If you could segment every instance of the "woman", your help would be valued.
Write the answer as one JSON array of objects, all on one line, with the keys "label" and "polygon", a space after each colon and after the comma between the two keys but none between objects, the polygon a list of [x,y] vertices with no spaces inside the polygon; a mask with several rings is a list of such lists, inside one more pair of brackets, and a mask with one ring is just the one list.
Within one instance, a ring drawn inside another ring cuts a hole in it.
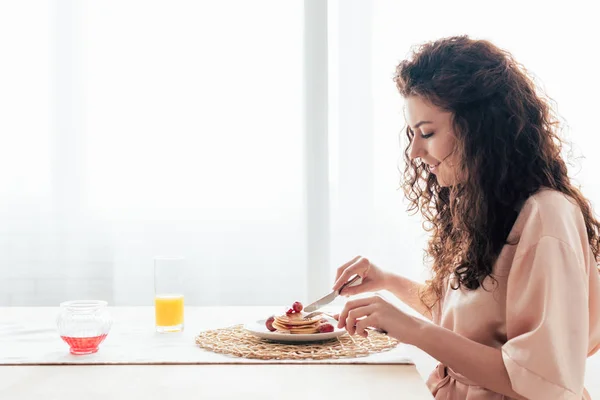
[{"label": "woman", "polygon": [[569,180],[558,136],[559,126],[548,101],[541,95],[522,67],[506,52],[485,41],[458,36],[424,44],[397,67],[396,85],[405,99],[408,141],[404,188],[412,210],[420,210],[431,234],[427,252],[432,261],[432,279],[422,285],[384,271],[359,256],[337,269],[335,291],[355,273],[364,277],[361,285],[343,290],[344,296],[386,288],[431,321],[410,316],[378,296],[348,301],[339,317],[339,327],[346,327],[349,333],[367,336],[366,326],[381,328],[400,341],[419,347],[440,362],[427,381],[436,399],[573,399],[590,398],[583,386],[586,359],[600,347],[600,278],[597,265],[600,258],[599,223],[586,199]]}]

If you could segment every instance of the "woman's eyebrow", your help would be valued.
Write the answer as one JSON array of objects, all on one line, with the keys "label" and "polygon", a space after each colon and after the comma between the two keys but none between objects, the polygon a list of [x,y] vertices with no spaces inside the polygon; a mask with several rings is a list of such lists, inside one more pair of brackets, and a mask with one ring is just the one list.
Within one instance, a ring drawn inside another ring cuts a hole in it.
[{"label": "woman's eyebrow", "polygon": [[426,124],[430,124],[433,122],[431,121],[420,121],[412,128],[413,130],[418,128],[422,125]]}]

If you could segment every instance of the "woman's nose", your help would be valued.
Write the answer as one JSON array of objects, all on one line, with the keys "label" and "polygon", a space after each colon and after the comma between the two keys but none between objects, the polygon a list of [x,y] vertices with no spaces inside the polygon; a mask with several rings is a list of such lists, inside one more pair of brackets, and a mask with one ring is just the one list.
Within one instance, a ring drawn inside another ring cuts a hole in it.
[{"label": "woman's nose", "polygon": [[413,160],[417,158],[423,158],[424,153],[425,151],[423,147],[417,137],[415,136],[412,141],[410,147],[409,155],[411,160]]}]

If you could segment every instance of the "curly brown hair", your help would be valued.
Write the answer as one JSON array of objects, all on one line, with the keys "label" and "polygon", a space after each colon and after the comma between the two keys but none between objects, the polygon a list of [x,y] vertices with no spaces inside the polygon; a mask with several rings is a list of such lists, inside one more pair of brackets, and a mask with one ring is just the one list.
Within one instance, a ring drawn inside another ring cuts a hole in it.
[{"label": "curly brown hair", "polygon": [[518,215],[518,205],[543,187],[554,189],[574,199],[582,210],[590,244],[596,259],[600,259],[600,224],[593,214],[590,203],[570,181],[566,164],[561,155],[563,142],[559,136],[561,124],[552,104],[525,69],[507,52],[484,40],[474,40],[464,35],[425,43],[412,50],[412,55],[397,66],[395,80],[398,90],[403,97],[418,96],[443,110],[452,113],[452,124],[456,140],[455,151],[460,161],[459,169],[464,175],[459,184],[443,188],[420,159],[411,160],[409,155],[412,138],[410,127],[406,127],[408,142],[404,155],[406,163],[402,186],[409,203],[409,212],[420,210],[425,220],[424,227],[431,235],[426,253],[433,260],[431,280],[427,281],[420,298],[430,310],[441,297],[446,280],[453,274],[456,278],[454,289],[464,286],[472,291],[482,286],[485,278],[492,275],[492,268]]}]

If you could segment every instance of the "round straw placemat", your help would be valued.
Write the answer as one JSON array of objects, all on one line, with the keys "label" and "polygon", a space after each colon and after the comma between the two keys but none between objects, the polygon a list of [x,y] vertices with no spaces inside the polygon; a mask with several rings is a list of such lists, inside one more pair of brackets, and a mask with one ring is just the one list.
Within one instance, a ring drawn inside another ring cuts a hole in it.
[{"label": "round straw placemat", "polygon": [[201,348],[211,351],[243,358],[267,360],[304,360],[311,359],[316,360],[364,357],[370,354],[382,352],[390,350],[397,346],[398,341],[376,331],[369,331],[367,339],[357,335],[352,336],[345,334],[334,339],[320,342],[286,343],[275,342],[259,338],[246,331],[241,324],[230,327],[205,331],[195,337],[195,341]]}]

